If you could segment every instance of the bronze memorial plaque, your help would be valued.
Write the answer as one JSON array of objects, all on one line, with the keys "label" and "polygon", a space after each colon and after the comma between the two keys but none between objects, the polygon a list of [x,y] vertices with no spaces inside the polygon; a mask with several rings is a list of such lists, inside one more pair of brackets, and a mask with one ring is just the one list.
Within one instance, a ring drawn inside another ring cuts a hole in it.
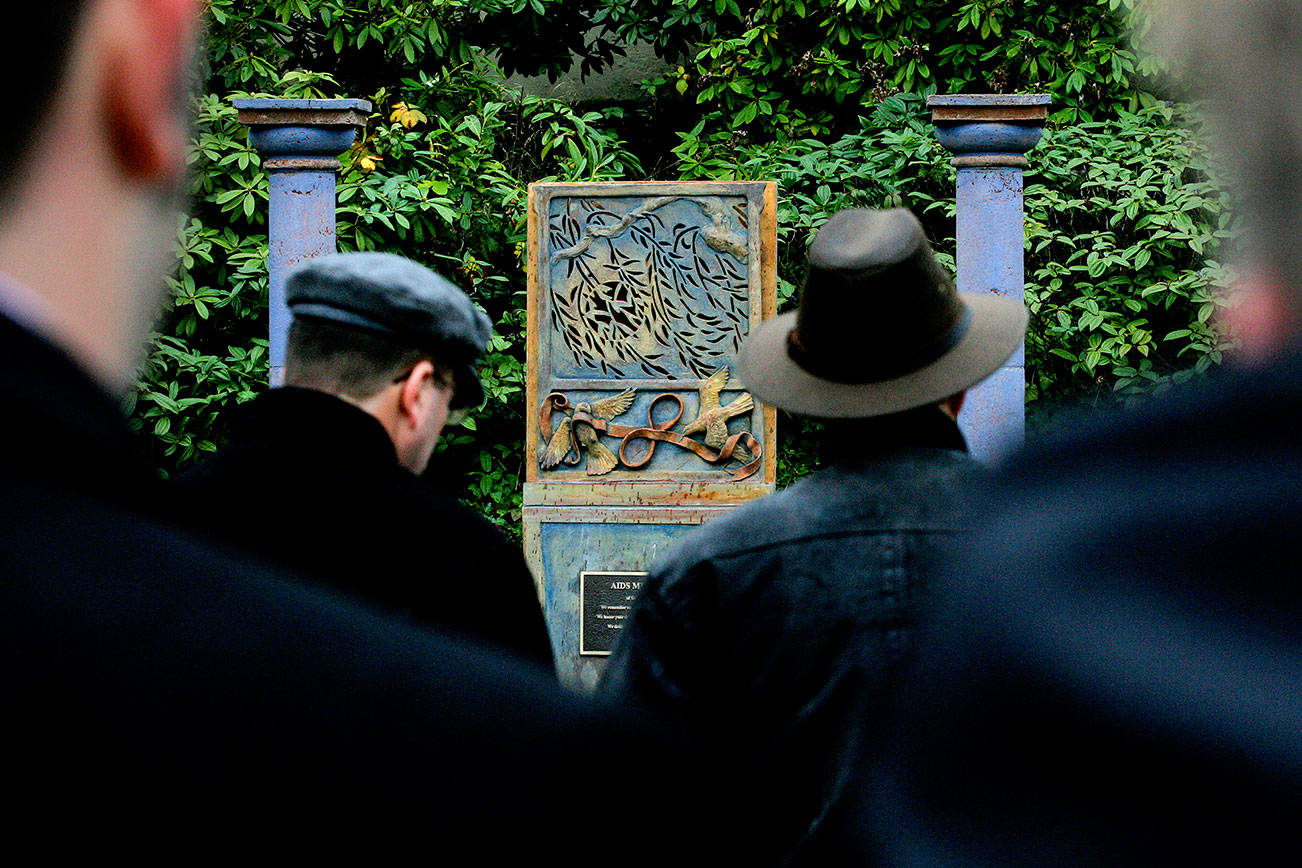
[{"label": "bronze memorial plaque", "polygon": [[643,571],[581,571],[580,576],[580,654],[587,656],[608,656],[631,611],[638,592],[647,573]]},{"label": "bronze memorial plaque", "polygon": [[755,401],[732,370],[731,360],[752,327],[775,313],[776,191],[772,182],[613,182],[586,184],[534,184],[529,191],[527,451],[524,521],[526,554],[538,580],[562,679],[573,686],[590,687],[618,629],[592,632],[584,576],[645,573],[655,558],[694,526],[738,504],[771,491],[776,470],[774,412]]}]

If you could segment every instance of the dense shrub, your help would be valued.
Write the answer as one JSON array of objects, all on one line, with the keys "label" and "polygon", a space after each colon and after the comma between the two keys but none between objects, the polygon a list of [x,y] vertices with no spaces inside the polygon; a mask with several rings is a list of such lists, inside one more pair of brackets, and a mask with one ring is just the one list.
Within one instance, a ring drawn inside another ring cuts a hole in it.
[{"label": "dense shrub", "polygon": [[663,100],[696,104],[712,126],[736,130],[744,137],[766,139],[782,129],[804,136],[854,132],[858,106],[875,103],[896,93],[981,92],[1049,92],[1059,98],[1055,122],[1078,122],[1121,107],[1137,108],[1142,100],[1135,81],[1138,61],[1123,39],[1123,22],[1117,13],[1131,8],[1130,0],[1072,3],[1049,0],[771,0],[757,3],[743,0],[608,0],[599,18],[625,37],[650,41],[668,58],[682,58],[681,66],[649,85]]},{"label": "dense shrub", "polygon": [[1224,280],[1217,256],[1228,233],[1228,214],[1208,175],[1205,154],[1183,126],[1168,124],[1167,113],[1153,110],[1142,114],[1120,113],[1119,118],[1052,130],[1035,153],[1026,191],[1027,300],[1034,319],[1028,334],[1028,400],[1033,406],[1048,399],[1056,405],[1140,394],[1167,381],[1181,381],[1221,361],[1226,342],[1211,319],[1217,304],[1213,289]]},{"label": "dense shrub", "polygon": [[[340,249],[386,248],[428,263],[461,284],[492,315],[498,330],[485,365],[488,405],[442,444],[441,479],[508,529],[517,523],[523,462],[524,204],[528,181],[631,178],[770,178],[779,181],[780,299],[793,304],[807,240],[830,214],[849,205],[905,204],[921,216],[942,257],[952,262],[954,169],[931,131],[922,96],[940,90],[1045,90],[1055,98],[1055,116],[1027,175],[1027,292],[1033,316],[1027,354],[1029,407],[1134,394],[1218,362],[1223,344],[1210,320],[1224,214],[1206,178],[1205,159],[1162,102],[1144,94],[1118,18],[1131,0],[1067,3],[1044,0],[675,0],[319,0],[212,0],[207,95],[201,98],[193,152],[195,209],[179,229],[182,267],[132,407],[133,422],[152,434],[160,465],[173,471],[217,448],[227,411],[264,387],[266,375],[266,177],[229,102],[236,95],[366,97],[376,105],[365,136],[342,160],[338,233]],[[556,73],[571,61],[596,69],[612,56],[611,36],[644,36],[683,65],[649,86],[648,104],[586,110],[519,94],[502,86],[502,69]],[[799,476],[815,462],[805,447],[816,423],[783,418],[780,482]]]},{"label": "dense shrub", "polygon": [[[466,4],[235,2],[212,2],[214,20],[208,94],[201,98],[192,156],[194,179],[192,215],[180,228],[181,269],[172,281],[172,298],[130,407],[133,423],[151,434],[159,464],[170,472],[196,461],[221,443],[227,412],[265,387],[267,375],[266,176],[229,99],[254,92],[290,97],[362,96],[376,105],[365,135],[343,158],[339,187],[338,248],[385,249],[425,262],[461,284],[493,318],[497,331],[482,371],[488,399],[484,409],[443,438],[440,482],[471,498],[488,516],[509,527],[518,516],[522,441],[524,313],[523,245],[526,184],[532,180],[621,177],[641,173],[637,160],[605,127],[602,115],[509,91],[488,59],[431,22],[417,29],[410,17],[397,22],[378,16],[383,7],[433,7],[454,12]],[[388,59],[364,74],[343,57],[383,35]],[[332,73],[284,67],[309,60],[337,71],[349,67],[348,89]],[[431,65],[430,71],[401,70],[409,53]],[[338,34],[347,33],[346,45],[335,51]]]},{"label": "dense shrub", "polygon": [[[1214,255],[1226,233],[1224,208],[1207,176],[1206,157],[1183,126],[1171,124],[1168,108],[1152,108],[1136,114],[1122,112],[1117,119],[1051,129],[1031,153],[1025,188],[1027,301],[1032,315],[1027,344],[1028,406],[1032,414],[1084,399],[1097,403],[1136,394],[1171,379],[1183,379],[1220,361],[1225,342],[1210,319],[1216,303],[1212,295],[1221,267]],[[922,218],[941,260],[953,268],[955,171],[931,129],[923,98],[898,94],[881,102],[854,132],[829,141],[809,138],[734,151],[726,133],[705,140],[696,132],[685,134],[676,152],[685,177],[777,179],[782,193],[779,201],[780,303],[790,305],[804,273],[803,252],[816,229],[832,214],[847,207],[907,206]],[[784,441],[783,479],[795,477],[814,463],[797,439]],[[808,428],[791,420],[784,430]]]}]

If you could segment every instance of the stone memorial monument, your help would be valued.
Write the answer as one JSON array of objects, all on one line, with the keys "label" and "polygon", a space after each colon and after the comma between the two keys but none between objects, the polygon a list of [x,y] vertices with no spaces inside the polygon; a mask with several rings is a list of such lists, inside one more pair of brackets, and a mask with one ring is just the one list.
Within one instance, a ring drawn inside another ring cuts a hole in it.
[{"label": "stone memorial monument", "polygon": [[754,400],[733,374],[730,360],[751,328],[775,314],[776,188],[772,182],[532,184],[529,200],[527,462],[523,517],[526,555],[537,579],[562,682],[583,690],[594,684],[644,576],[657,555],[693,527],[745,501],[772,492],[775,476],[775,413]]}]

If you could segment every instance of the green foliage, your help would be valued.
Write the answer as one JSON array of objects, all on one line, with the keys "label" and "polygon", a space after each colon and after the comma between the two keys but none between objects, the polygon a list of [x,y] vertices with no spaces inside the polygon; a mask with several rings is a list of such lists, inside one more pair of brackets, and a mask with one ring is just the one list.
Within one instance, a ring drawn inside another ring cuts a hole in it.
[{"label": "green foliage", "polygon": [[[1170,123],[1169,110],[1152,109],[1137,113],[1121,112],[1117,119],[1052,129],[1031,154],[1025,189],[1027,302],[1032,314],[1027,346],[1028,402],[1065,402],[1141,393],[1171,379],[1184,379],[1219,362],[1226,343],[1211,319],[1217,303],[1212,289],[1224,280],[1216,254],[1227,234],[1225,209],[1209,179],[1205,156],[1183,125]],[[736,150],[727,131],[706,136],[700,127],[683,135],[676,151],[684,178],[773,178],[779,182],[779,302],[790,306],[803,274],[803,252],[816,229],[832,214],[847,207],[907,206],[923,219],[940,259],[952,269],[954,248],[953,195],[955,175],[946,152],[934,138],[922,97],[898,94],[881,102],[855,132],[830,141],[808,138]]]},{"label": "green foliage", "polygon": [[329,75],[349,94],[373,92],[377,83],[392,83],[414,72],[479,61],[485,55],[481,46],[497,49],[501,64],[508,71],[555,74],[568,68],[576,56],[586,71],[608,63],[619,49],[601,35],[589,33],[588,20],[596,5],[595,0],[315,0],[207,0],[210,18],[209,53],[215,72],[225,89],[257,89],[289,70],[301,69]]},{"label": "green foliage", "polygon": [[1035,154],[1026,187],[1027,301],[1035,320],[1028,336],[1028,401],[1048,399],[1057,404],[1115,394],[1134,395],[1173,378],[1177,382],[1220,362],[1227,342],[1211,320],[1217,305],[1214,288],[1225,283],[1217,252],[1228,237],[1228,215],[1208,176],[1205,155],[1183,126],[1172,126],[1163,113],[1151,111],[1052,131]]},{"label": "green foliage", "polygon": [[606,0],[596,19],[626,37],[647,40],[680,66],[650,85],[664,101],[697,105],[711,127],[734,130],[745,139],[762,142],[787,129],[799,136],[852,133],[860,106],[870,106],[896,93],[976,92],[1044,92],[1054,96],[1057,122],[1074,122],[1142,103],[1135,79],[1137,59],[1124,40],[1122,15],[1132,7],[1131,0],[1072,3],[1050,0],[771,0],[756,3],[734,0]]},{"label": "green foliage", "polygon": [[[174,471],[218,447],[229,411],[264,388],[267,374],[266,175],[230,105],[231,96],[368,97],[376,107],[361,141],[341,159],[338,247],[390,250],[431,265],[464,287],[495,321],[496,335],[484,363],[487,404],[441,443],[438,481],[509,530],[517,528],[524,461],[524,260],[526,187],[529,181],[636,178],[775,179],[779,184],[779,293],[782,306],[793,305],[809,238],[833,212],[849,206],[906,205],[922,218],[942,260],[952,268],[954,173],[929,124],[923,96],[940,91],[1043,91],[1054,97],[1054,119],[1027,176],[1028,399],[1032,408],[1136,394],[1218,363],[1224,344],[1211,319],[1225,214],[1206,177],[1205,159],[1162,104],[1143,92],[1141,76],[1152,73],[1120,38],[1133,0],[638,0],[211,0],[206,94],[198,100],[192,214],[178,229],[182,261],[140,385],[131,400],[132,423],[151,434],[159,464]],[[647,84],[649,104],[584,110],[503,87],[502,70],[554,75],[576,62],[585,71],[599,68],[617,52],[612,37],[648,39],[675,62],[669,74]],[[783,416],[779,480],[787,483],[815,466],[816,422]]]},{"label": "green foliage", "polygon": [[152,432],[158,462],[170,471],[215,450],[222,420],[235,404],[252,398],[267,380],[266,184],[257,155],[247,147],[245,131],[236,124],[230,103],[213,94],[199,98],[196,133],[189,157],[194,173],[192,216],[179,228],[180,272],[169,280],[172,304],[163,317],[136,392],[128,399],[132,424]]}]

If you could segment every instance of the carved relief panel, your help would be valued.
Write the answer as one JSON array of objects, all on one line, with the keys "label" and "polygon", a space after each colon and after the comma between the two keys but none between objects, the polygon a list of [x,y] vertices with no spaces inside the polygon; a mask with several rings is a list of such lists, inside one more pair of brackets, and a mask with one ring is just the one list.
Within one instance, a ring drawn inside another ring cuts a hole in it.
[{"label": "carved relief panel", "polygon": [[772,482],[774,463],[765,453],[773,420],[731,376],[730,361],[752,326],[774,311],[774,185],[760,182],[678,183],[538,184],[530,189],[530,442],[533,449],[528,481],[596,480]]}]

